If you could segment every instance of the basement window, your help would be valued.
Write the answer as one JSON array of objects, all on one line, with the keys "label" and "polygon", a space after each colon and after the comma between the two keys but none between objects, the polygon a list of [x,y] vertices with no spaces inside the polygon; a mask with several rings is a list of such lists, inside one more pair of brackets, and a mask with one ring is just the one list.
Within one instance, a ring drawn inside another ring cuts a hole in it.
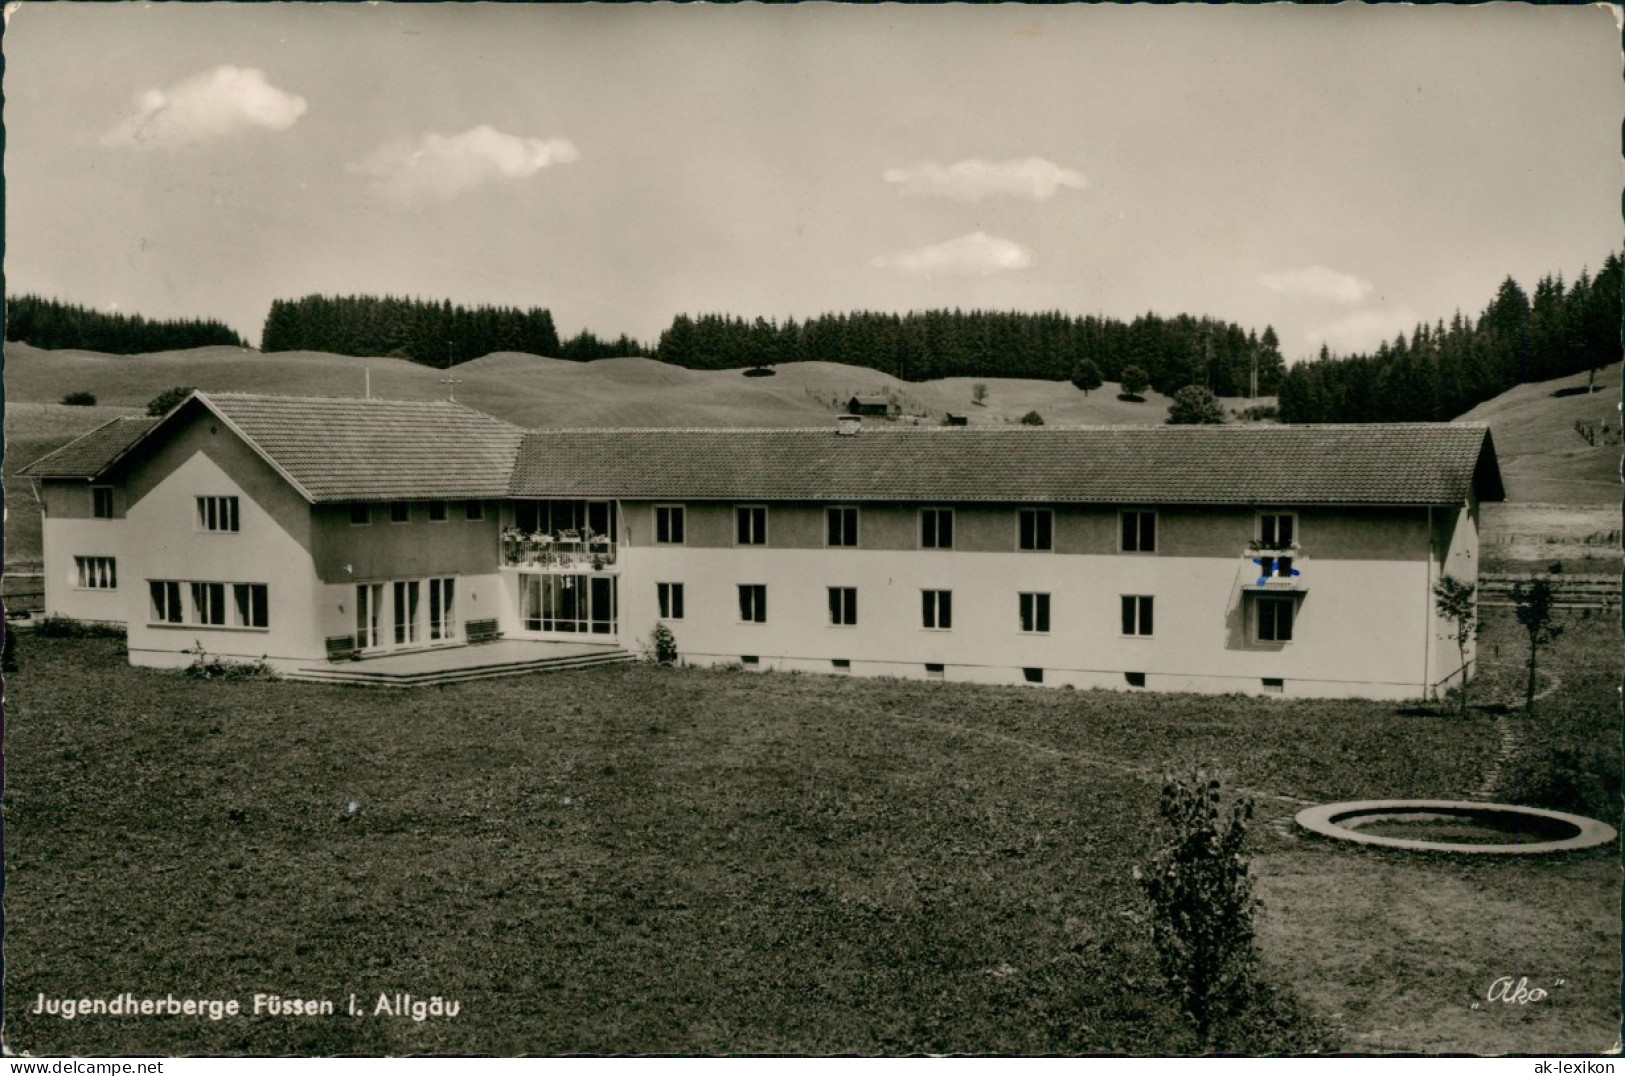
[{"label": "basement window", "polygon": [[742,664],[746,666],[758,666],[760,663],[760,657],[755,655],[743,655],[741,659]]},{"label": "basement window", "polygon": [[1125,680],[1128,686],[1136,688],[1144,688],[1146,685],[1146,675],[1142,672],[1124,672]]},{"label": "basement window", "polygon": [[1044,668],[1033,668],[1029,667],[1023,669],[1024,678],[1026,683],[1042,684],[1044,681]]},{"label": "basement window", "polygon": [[1284,680],[1280,678],[1264,678],[1262,681],[1262,686],[1265,693],[1280,694],[1284,693]]},{"label": "basement window", "polygon": [[945,668],[944,664],[938,663],[926,663],[925,668],[926,674],[928,678],[937,679],[943,679],[945,676]]},{"label": "basement window", "polygon": [[842,672],[849,672],[851,668],[851,663],[850,659],[832,659],[832,666],[835,671]]}]

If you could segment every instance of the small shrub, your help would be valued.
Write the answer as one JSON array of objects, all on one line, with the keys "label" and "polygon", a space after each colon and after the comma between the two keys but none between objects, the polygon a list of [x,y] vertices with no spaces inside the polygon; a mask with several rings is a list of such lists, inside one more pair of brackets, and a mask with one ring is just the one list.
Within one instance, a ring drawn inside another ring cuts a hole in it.
[{"label": "small shrub", "polygon": [[191,386],[177,386],[169,389],[152,398],[146,405],[147,415],[156,417],[166,415],[191,395],[196,390]]},{"label": "small shrub", "polygon": [[648,651],[651,661],[658,665],[667,666],[675,664],[680,659],[674,632],[663,622],[658,622],[650,634]]},{"label": "small shrub", "polygon": [[75,618],[57,615],[51,615],[42,619],[34,630],[38,636],[50,638],[124,638],[127,633],[121,625],[82,621]]},{"label": "small shrub", "polygon": [[1224,409],[1210,388],[1198,385],[1188,385],[1176,392],[1166,424],[1223,424],[1225,420]]},{"label": "small shrub", "polygon": [[62,397],[61,404],[71,406],[95,406],[98,398],[92,393],[85,391],[76,391]]},{"label": "small shrub", "polygon": [[19,671],[16,653],[16,633],[8,627],[0,626],[0,631],[3,631],[3,643],[0,643],[0,672],[10,673]]},{"label": "small shrub", "polygon": [[188,679],[229,681],[271,679],[276,675],[263,656],[257,660],[237,660],[209,654],[199,640],[192,649],[182,649],[182,653],[194,655],[192,663],[185,668],[184,674]]},{"label": "small shrub", "polygon": [[1245,800],[1232,804],[1227,819],[1221,810],[1219,778],[1198,771],[1189,778],[1166,778],[1158,809],[1163,826],[1163,840],[1144,869],[1134,868],[1135,878],[1151,904],[1152,939],[1164,981],[1205,1045],[1227,1017],[1245,1009],[1253,992],[1256,963],[1254,917],[1257,904],[1247,860],[1241,851],[1253,805]]},{"label": "small shrub", "polygon": [[1021,424],[1029,426],[1041,426],[1045,424],[1041,415],[1035,410],[1031,410],[1023,415],[1020,420]]},{"label": "small shrub", "polygon": [[769,377],[776,375],[776,371],[768,367],[752,367],[743,371],[743,376],[752,378]]}]

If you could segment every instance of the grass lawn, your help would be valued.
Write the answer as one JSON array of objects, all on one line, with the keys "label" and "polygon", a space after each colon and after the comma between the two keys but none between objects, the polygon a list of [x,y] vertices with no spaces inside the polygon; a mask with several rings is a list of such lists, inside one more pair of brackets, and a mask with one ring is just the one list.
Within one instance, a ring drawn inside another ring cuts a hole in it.
[{"label": "grass lawn", "polygon": [[[1259,931],[1266,975],[1278,990],[1253,1009],[1227,1045],[1245,1052],[1322,1049],[1596,1050],[1618,1032],[1618,878],[1613,849],[1539,862],[1468,863],[1347,848],[1292,833],[1294,802],[1381,795],[1466,797],[1495,763],[1497,717],[1476,711],[1466,720],[1393,705],[1101,693],[627,666],[401,692],[274,682],[206,683],[124,665],[118,641],[25,638],[7,685],[7,1046],[34,1053],[1135,1053],[1192,1051],[1196,1045],[1157,983],[1132,868],[1151,848],[1158,771],[1200,760],[1257,795],[1259,818],[1250,841],[1265,907]],[[35,999],[114,995],[252,999],[255,993],[361,1001],[366,1018],[39,1017]],[[370,1015],[379,993],[457,998],[457,1017],[419,1022]],[[1553,990],[1538,1006],[1473,1005],[1503,973]],[[1569,632],[1550,666],[1561,677],[1595,645],[1596,633]],[[1548,702],[1573,689],[1612,705],[1597,680],[1571,675]]]}]

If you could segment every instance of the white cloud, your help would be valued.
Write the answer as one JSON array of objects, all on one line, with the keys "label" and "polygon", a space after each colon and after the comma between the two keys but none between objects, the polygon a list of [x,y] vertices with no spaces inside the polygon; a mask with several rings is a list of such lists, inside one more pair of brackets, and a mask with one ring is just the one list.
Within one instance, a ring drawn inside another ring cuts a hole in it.
[{"label": "white cloud", "polygon": [[494,181],[529,177],[550,166],[575,162],[581,154],[571,142],[561,139],[547,140],[510,135],[483,124],[451,137],[430,133],[416,143],[393,143],[382,147],[357,164],[349,165],[350,171],[372,177],[376,191],[403,205],[449,200]]},{"label": "white cloud", "polygon": [[1382,343],[1402,334],[1408,338],[1421,318],[1407,305],[1355,312],[1305,334],[1306,341],[1316,350],[1323,342],[1336,353],[1343,354],[1373,351]]},{"label": "white cloud", "polygon": [[1027,268],[1032,262],[1030,252],[1013,241],[991,237],[979,231],[943,243],[877,257],[872,260],[871,266],[926,276],[941,275],[989,275],[993,273]]},{"label": "white cloud", "polygon": [[1369,281],[1321,266],[1313,266],[1284,272],[1261,275],[1259,283],[1268,290],[1279,293],[1329,301],[1348,306],[1358,305],[1375,293],[1375,287]]},{"label": "white cloud", "polygon": [[102,135],[102,145],[141,148],[171,148],[231,135],[256,127],[285,131],[308,110],[305,99],[272,86],[261,70],[223,65],[160,89],[149,89],[136,96],[135,113]]},{"label": "white cloud", "polygon": [[924,162],[905,168],[890,168],[882,175],[886,182],[900,185],[903,193],[939,196],[964,201],[977,201],[990,196],[1013,196],[1039,200],[1051,198],[1062,187],[1081,189],[1087,184],[1082,174],[1041,158],[1029,157],[1003,161],[963,160],[950,165]]}]

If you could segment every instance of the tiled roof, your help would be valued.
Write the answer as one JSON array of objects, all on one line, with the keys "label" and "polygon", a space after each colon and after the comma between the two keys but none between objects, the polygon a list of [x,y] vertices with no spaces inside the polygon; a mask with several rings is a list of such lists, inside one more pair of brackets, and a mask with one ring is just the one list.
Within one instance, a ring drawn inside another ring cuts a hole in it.
[{"label": "tiled roof", "polygon": [[656,499],[1332,505],[1456,505],[1474,488],[1482,501],[1505,497],[1488,428],[1469,424],[1038,427],[867,427],[847,436],[829,428],[792,430],[610,429],[526,431],[456,403],[199,393],[165,419],[117,418],[24,469],[32,477],[95,478],[149,434],[205,406],[238,432],[312,502],[524,496]]},{"label": "tiled roof", "polygon": [[504,497],[523,430],[473,409],[453,402],[287,397],[221,393],[197,394],[238,431],[313,502],[490,497]]},{"label": "tiled roof", "polygon": [[1464,423],[1322,426],[1267,425],[1116,427],[868,427],[845,437],[832,428],[813,430],[557,430],[526,433],[514,473],[512,495],[643,499],[876,500],[1088,503],[1457,505],[1476,487],[1481,500],[1500,500],[1504,495],[1488,428]]},{"label": "tiled roof", "polygon": [[115,418],[23,468],[20,474],[40,478],[93,478],[154,427],[160,419],[146,416],[127,416]]}]

